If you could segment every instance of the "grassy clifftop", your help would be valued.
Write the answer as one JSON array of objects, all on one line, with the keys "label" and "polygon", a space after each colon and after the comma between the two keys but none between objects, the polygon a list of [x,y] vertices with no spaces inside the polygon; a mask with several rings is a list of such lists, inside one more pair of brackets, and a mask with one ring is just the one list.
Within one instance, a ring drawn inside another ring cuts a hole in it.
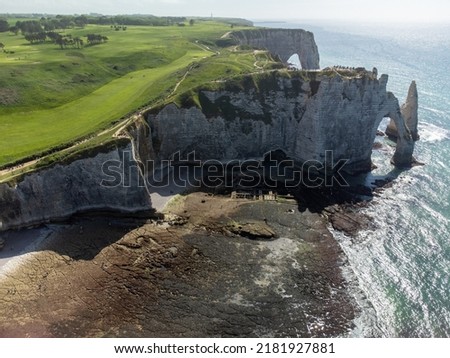
[{"label": "grassy clifftop", "polygon": [[6,52],[0,53],[0,136],[0,168],[34,158],[55,148],[61,148],[84,138],[91,137],[103,130],[107,129],[141,107],[158,103],[202,84],[264,69],[273,62],[270,56],[236,48],[221,48],[216,46],[216,41],[231,28],[227,24],[208,21],[199,21],[193,26],[170,26],[166,27],[128,26],[126,31],[117,31],[110,26],[90,25],[83,29],[77,28],[60,31],[62,35],[81,37],[93,33],[108,37],[108,42],[100,45],[61,49],[53,43],[31,44],[20,34],[0,33],[0,43],[4,43]]},{"label": "grassy clifftop", "polygon": [[[193,106],[202,107],[201,93],[206,91],[243,92],[253,91],[257,93],[261,93],[272,91],[283,90],[286,96],[297,96],[305,90],[302,87],[304,83],[309,82],[311,89],[309,94],[314,95],[321,81],[325,79],[338,77],[340,78],[355,79],[364,77],[370,79],[375,79],[373,73],[365,70],[364,68],[349,68],[329,67],[322,70],[292,70],[287,68],[279,62],[275,62],[270,55],[266,52],[257,51],[254,55],[258,57],[263,65],[260,71],[256,71],[245,73],[240,73],[227,77],[226,80],[205,81],[195,87],[192,87],[183,92],[179,91],[175,97],[167,100],[159,106],[152,109],[151,112],[156,113],[164,106],[170,103],[174,103],[179,107],[188,108]],[[291,79],[291,86],[280,88],[282,79]]]}]

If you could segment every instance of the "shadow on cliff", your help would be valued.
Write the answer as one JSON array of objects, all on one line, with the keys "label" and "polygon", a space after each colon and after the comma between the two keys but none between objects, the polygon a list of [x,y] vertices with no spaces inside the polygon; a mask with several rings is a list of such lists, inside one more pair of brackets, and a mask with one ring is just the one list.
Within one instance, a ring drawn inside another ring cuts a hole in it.
[{"label": "shadow on cliff", "polygon": [[[268,195],[275,192],[280,198],[287,197],[293,198],[297,201],[299,211],[303,212],[307,210],[314,213],[320,213],[330,206],[337,205],[349,205],[370,202],[376,194],[384,188],[390,186],[393,181],[397,179],[404,170],[394,168],[385,175],[375,175],[371,172],[357,175],[345,175],[339,185],[339,181],[334,181],[334,186],[327,186],[307,185],[308,181],[315,183],[319,180],[328,182],[319,174],[310,179],[305,178],[301,172],[297,171],[293,173],[284,172],[278,167],[274,167],[285,174],[274,179],[270,176],[266,176],[262,173],[271,173],[271,167],[264,168],[264,164],[259,170],[254,169],[259,162],[255,161],[251,170],[240,166],[239,171],[227,170],[223,172],[214,172],[213,181],[208,181],[208,173],[203,173],[202,186],[198,190],[216,195],[229,195],[235,192],[239,197],[258,198],[261,194]],[[214,187],[214,180],[223,183],[228,184]],[[185,194],[180,192],[181,196]]]},{"label": "shadow on cliff", "polygon": [[319,213],[328,207],[334,205],[355,204],[366,203],[372,201],[375,195],[383,189],[391,186],[393,181],[397,179],[404,170],[395,168],[385,175],[374,175],[370,173],[361,174],[356,176],[346,176],[345,179],[349,185],[345,186],[334,185],[330,187],[310,188],[303,186],[297,187],[292,193],[297,201],[299,209],[302,212],[309,210],[310,212]]}]

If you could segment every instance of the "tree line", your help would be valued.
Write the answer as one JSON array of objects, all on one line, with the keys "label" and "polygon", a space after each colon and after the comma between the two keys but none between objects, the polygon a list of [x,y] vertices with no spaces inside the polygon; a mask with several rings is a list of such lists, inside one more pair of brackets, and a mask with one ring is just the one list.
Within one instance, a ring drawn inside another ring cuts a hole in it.
[{"label": "tree line", "polygon": [[[44,43],[48,40],[53,42],[62,48],[73,47],[81,48],[84,44],[83,39],[69,35],[64,35],[54,32],[58,30],[64,30],[77,27],[84,28],[87,24],[110,25],[111,29],[118,31],[122,30],[127,31],[127,25],[144,26],[159,26],[184,25],[186,17],[158,17],[150,15],[129,15],[107,16],[100,15],[96,16],[80,15],[81,16],[61,15],[43,17],[37,20],[20,20],[11,26],[6,19],[0,19],[0,32],[5,32],[9,31],[17,36],[20,32],[30,44]],[[86,35],[88,45],[95,45],[107,42],[109,39],[105,36],[93,34]],[[194,20],[190,20],[190,25],[194,25]]]},{"label": "tree line", "polygon": [[[83,47],[84,43],[83,39],[79,37],[74,37],[70,34],[64,35],[52,31],[50,32],[28,33],[24,38],[32,44],[43,43],[47,41],[47,39],[59,46],[63,49],[69,47],[74,47],[79,48]],[[88,45],[95,45],[108,42],[108,37],[97,34],[87,34],[86,36]]]},{"label": "tree line", "polygon": [[55,17],[49,17],[47,18],[43,17],[39,20],[33,20],[17,21],[12,27],[5,19],[0,19],[0,32],[4,32],[9,31],[17,35],[20,31],[24,35],[26,34],[47,32],[57,30],[63,30],[71,28],[78,27],[83,28],[88,24],[88,20],[86,16],[64,16],[58,15]]},{"label": "tree line", "polygon": [[89,24],[106,25],[117,25],[140,26],[171,26],[186,21],[186,17],[158,17],[150,15],[119,15],[115,16],[106,16],[88,17]]},{"label": "tree line", "polygon": [[82,15],[78,16],[66,15],[58,15],[54,16],[43,16],[37,20],[28,20],[18,21],[11,27],[6,19],[0,19],[0,32],[5,32],[9,31],[17,35],[20,31],[24,35],[30,33],[38,33],[59,30],[63,30],[76,27],[84,27],[89,24],[99,25],[140,26],[169,26],[178,24],[186,21],[186,17],[158,17],[150,15],[138,15],[96,16]]}]

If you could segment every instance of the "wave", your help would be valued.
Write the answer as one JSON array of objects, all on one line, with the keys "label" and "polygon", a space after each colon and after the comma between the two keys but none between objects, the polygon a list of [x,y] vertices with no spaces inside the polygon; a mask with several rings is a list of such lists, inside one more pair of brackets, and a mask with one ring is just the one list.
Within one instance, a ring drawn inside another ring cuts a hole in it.
[{"label": "wave", "polygon": [[424,106],[421,106],[422,109],[433,113],[442,116],[447,116],[448,114],[448,112],[441,110]]},{"label": "wave", "polygon": [[421,172],[410,171],[400,176],[393,187],[385,189],[381,197],[374,199],[373,204],[362,211],[373,219],[374,229],[359,232],[356,238],[350,238],[340,233],[332,231],[347,257],[354,274],[357,278],[361,290],[366,294],[368,303],[357,301],[361,309],[361,314],[355,322],[356,327],[351,336],[374,336],[380,335],[386,337],[449,337],[450,314],[446,308],[448,284],[448,267],[446,235],[450,220],[432,205],[433,201],[429,196],[433,188],[428,181],[417,178]]},{"label": "wave", "polygon": [[419,126],[419,132],[421,141],[430,143],[434,143],[439,142],[450,139],[450,131],[441,127],[428,123],[420,123]]}]

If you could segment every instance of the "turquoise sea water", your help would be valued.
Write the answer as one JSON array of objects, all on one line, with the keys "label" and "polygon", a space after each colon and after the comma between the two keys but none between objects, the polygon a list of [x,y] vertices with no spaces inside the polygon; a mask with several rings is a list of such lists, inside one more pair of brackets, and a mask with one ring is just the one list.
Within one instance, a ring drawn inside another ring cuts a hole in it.
[{"label": "turquoise sea water", "polygon": [[[352,240],[339,233],[335,235],[348,257],[353,275],[367,298],[360,300],[363,314],[356,320],[357,326],[351,335],[358,336],[414,337],[450,337],[450,111],[450,25],[406,25],[395,27],[387,25],[368,25],[292,23],[257,23],[264,26],[294,28],[304,28],[314,32],[321,56],[321,67],[339,65],[371,68],[377,66],[379,73],[390,74],[388,88],[404,103],[411,80],[417,80],[420,105],[419,115],[421,140],[417,143],[415,156],[426,165],[399,174],[393,187],[385,190],[365,212],[374,219],[375,230],[361,232],[357,238]],[[373,160],[378,167],[374,175],[386,175],[393,169],[389,162],[393,150],[386,141],[384,150],[374,151]]]}]

